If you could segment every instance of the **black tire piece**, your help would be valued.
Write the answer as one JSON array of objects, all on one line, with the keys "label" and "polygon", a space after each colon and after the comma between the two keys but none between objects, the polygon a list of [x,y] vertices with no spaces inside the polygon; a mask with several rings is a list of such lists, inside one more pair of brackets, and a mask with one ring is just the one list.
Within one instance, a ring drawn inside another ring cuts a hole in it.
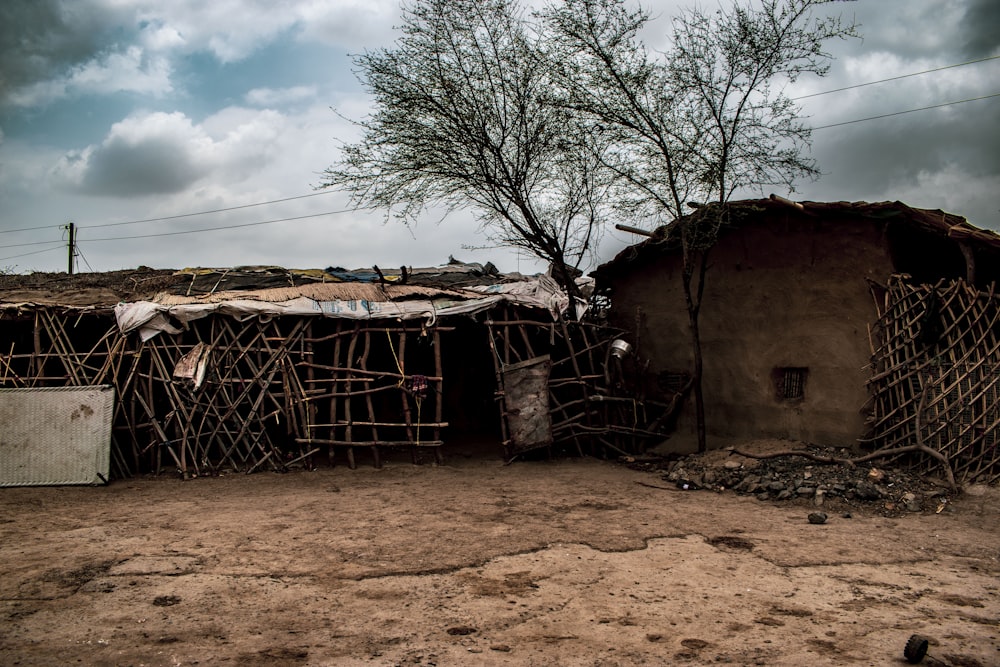
[{"label": "black tire piece", "polygon": [[914,634],[908,640],[904,649],[904,656],[907,661],[912,664],[920,663],[927,654],[929,643],[927,639],[919,635]]}]

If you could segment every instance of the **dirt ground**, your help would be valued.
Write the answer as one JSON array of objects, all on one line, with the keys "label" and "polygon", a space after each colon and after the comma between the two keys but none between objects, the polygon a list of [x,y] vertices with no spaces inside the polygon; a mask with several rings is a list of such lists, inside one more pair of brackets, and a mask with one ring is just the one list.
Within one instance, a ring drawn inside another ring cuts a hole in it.
[{"label": "dirt ground", "polygon": [[925,664],[1000,665],[1000,489],[979,486],[936,509],[887,517],[877,511],[826,505],[827,523],[811,524],[809,503],[764,501],[726,491],[684,491],[655,474],[592,458],[503,464],[498,459],[450,457],[445,466],[413,465],[403,455],[390,457],[383,469],[337,467],[283,474],[231,475],[185,481],[169,478],[120,481],[103,488],[0,488],[0,665],[660,665],[664,664],[803,665],[902,665],[906,639],[917,632],[931,641]]}]

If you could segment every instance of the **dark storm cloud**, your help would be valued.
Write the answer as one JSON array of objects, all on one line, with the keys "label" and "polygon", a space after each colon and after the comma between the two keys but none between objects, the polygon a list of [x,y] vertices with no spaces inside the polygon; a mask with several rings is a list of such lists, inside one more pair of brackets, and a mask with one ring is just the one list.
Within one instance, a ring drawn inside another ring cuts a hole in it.
[{"label": "dark storm cloud", "polygon": [[[1000,174],[1000,133],[982,131],[984,127],[990,127],[995,117],[995,102],[984,100],[941,109],[936,109],[851,125],[816,130],[813,135],[817,148],[831,148],[829,155],[842,166],[850,166],[839,174],[840,178],[861,182],[868,188],[883,188],[891,183],[915,177],[920,172],[939,170],[950,164],[960,163],[967,171],[983,174]],[[831,165],[825,164],[820,167],[825,172],[831,171]],[[839,175],[831,173],[835,180]]]},{"label": "dark storm cloud", "polygon": [[84,2],[53,0],[3,0],[0,4],[0,103],[15,89],[52,78],[75,64],[85,62],[108,48],[116,36],[112,27],[117,25],[107,10]]},{"label": "dark storm cloud", "polygon": [[180,192],[203,176],[207,170],[198,167],[184,146],[167,137],[149,137],[137,142],[131,142],[118,138],[112,138],[88,155],[83,175],[78,188],[85,194],[128,198],[149,195]]},{"label": "dark storm cloud", "polygon": [[961,39],[965,54],[971,58],[979,58],[1000,53],[1000,3],[996,0],[969,0],[969,5],[961,24],[962,32]]}]

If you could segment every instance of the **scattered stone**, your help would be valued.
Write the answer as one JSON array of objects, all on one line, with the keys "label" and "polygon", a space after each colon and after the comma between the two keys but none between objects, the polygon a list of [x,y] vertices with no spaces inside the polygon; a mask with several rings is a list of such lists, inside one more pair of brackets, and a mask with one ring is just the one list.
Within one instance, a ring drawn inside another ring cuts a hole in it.
[{"label": "scattered stone", "polygon": [[490,650],[501,652],[510,652],[512,648],[508,645],[504,644],[496,644],[490,646]]},{"label": "scattered stone", "polygon": [[738,470],[744,466],[741,462],[733,460],[726,460],[723,465],[724,468],[728,470]]},{"label": "scattered stone", "polygon": [[822,512],[813,512],[808,515],[808,519],[809,523],[814,524],[822,524],[826,523],[828,517],[826,513]]}]

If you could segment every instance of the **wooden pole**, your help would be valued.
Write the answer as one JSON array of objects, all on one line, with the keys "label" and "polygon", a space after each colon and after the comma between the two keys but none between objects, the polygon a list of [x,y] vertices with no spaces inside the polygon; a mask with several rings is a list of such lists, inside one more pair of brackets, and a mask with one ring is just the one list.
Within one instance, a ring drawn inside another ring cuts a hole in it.
[{"label": "wooden pole", "polygon": [[76,235],[76,227],[73,222],[69,222],[66,226],[68,233],[68,264],[67,273],[72,276],[74,272],[75,247]]}]

